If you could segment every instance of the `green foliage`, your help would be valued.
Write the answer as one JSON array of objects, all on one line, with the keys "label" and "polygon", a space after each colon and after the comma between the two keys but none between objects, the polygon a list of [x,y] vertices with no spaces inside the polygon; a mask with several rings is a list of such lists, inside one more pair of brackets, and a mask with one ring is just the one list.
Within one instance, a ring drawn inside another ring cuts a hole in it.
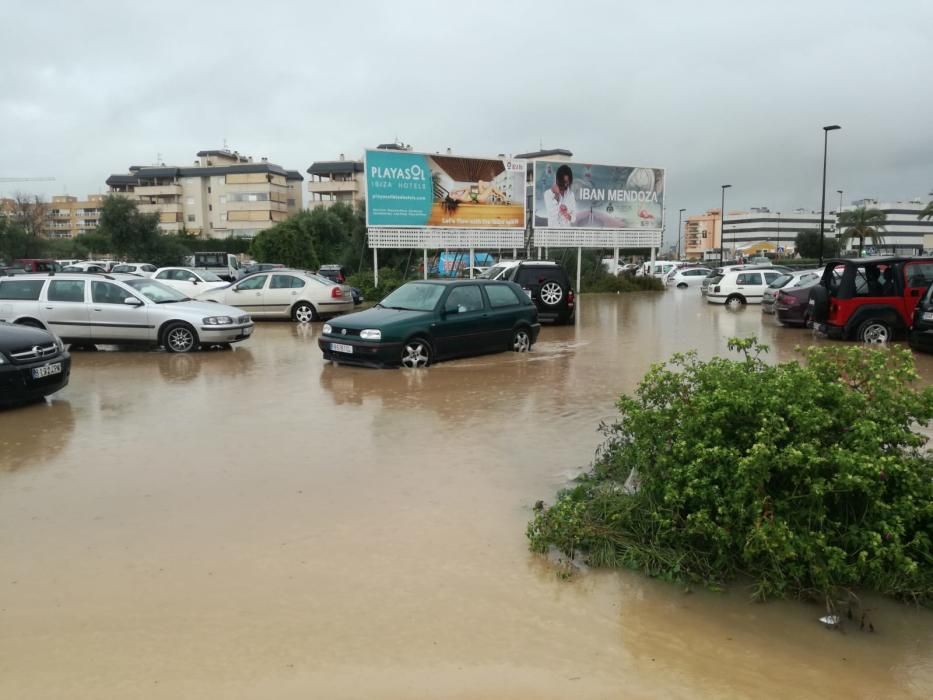
[{"label": "green foliage", "polygon": [[569,554],[582,549],[594,565],[631,567],[661,578],[716,587],[741,574],[752,578],[754,598],[794,596],[826,599],[857,587],[928,604],[933,602],[933,460],[924,448],[925,439],[911,429],[933,419],[933,388],[916,389],[912,356],[906,348],[876,349],[860,346],[810,348],[804,352],[805,363],[765,364],[758,355],[767,348],[753,339],[731,341],[730,347],[744,354],[741,360],[718,358],[700,362],[695,353],[675,354],[670,362],[652,367],[633,395],[619,398],[619,420],[603,428],[607,438],[592,469],[576,487],[560,494],[554,507],[539,509],[527,528],[532,548],[541,552],[552,544]]},{"label": "green foliage", "polygon": [[924,209],[918,214],[918,220],[929,219],[933,219],[933,201],[928,202]]},{"label": "green foliage", "polygon": [[111,195],[105,199],[101,214],[98,234],[110,240],[111,252],[119,258],[144,261],[156,256],[162,250],[161,233],[158,226],[158,216],[154,214],[141,214],[138,210],[137,203],[125,197]]},{"label": "green foliage", "polygon": [[18,258],[24,258],[37,257],[39,239],[35,236],[28,234],[21,225],[8,221],[5,217],[0,217],[0,260],[9,263]]},{"label": "green foliage", "polygon": [[882,210],[859,207],[853,210],[844,211],[839,214],[839,225],[844,228],[840,241],[844,243],[854,239],[859,240],[858,249],[861,254],[865,240],[871,240],[877,245],[884,245],[884,239],[882,234],[886,225],[886,215]]},{"label": "green foliage", "polygon": [[[795,241],[795,250],[804,258],[818,259],[820,246],[819,243],[819,233],[811,231],[802,231],[797,234]],[[832,237],[831,233],[824,231],[823,257],[836,257],[839,253],[839,241]]]},{"label": "green foliage", "polygon": [[606,273],[602,274],[586,276],[582,278],[581,285],[584,292],[591,293],[623,293],[641,291],[664,291],[665,285],[661,279],[653,276],[637,276],[623,275],[617,276]]},{"label": "green foliage", "polygon": [[290,267],[312,270],[316,270],[319,266],[320,262],[315,249],[311,227],[311,212],[303,211],[298,214],[258,234],[253,240],[250,249],[252,255],[257,261],[282,263]]},{"label": "green foliage", "polygon": [[397,269],[386,267],[379,270],[379,285],[374,287],[374,278],[371,272],[357,273],[349,276],[347,283],[351,286],[359,288],[364,298],[369,301],[377,302],[406,282]]}]

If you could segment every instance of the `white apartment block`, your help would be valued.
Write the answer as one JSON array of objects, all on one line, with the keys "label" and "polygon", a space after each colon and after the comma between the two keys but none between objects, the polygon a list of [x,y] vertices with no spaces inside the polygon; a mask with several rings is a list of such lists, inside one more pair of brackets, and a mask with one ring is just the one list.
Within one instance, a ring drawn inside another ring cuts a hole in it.
[{"label": "white apartment block", "polygon": [[[722,236],[725,249],[733,254],[754,251],[781,252],[790,252],[794,250],[796,237],[799,232],[820,232],[820,213],[798,208],[788,212],[772,212],[768,207],[755,207],[747,212],[728,212],[725,217]],[[836,220],[834,212],[827,212],[824,219],[824,237],[833,238],[836,231]]]},{"label": "white apartment block", "polygon": [[106,181],[111,193],[130,197],[137,201],[140,212],[158,214],[160,228],[167,233],[183,233],[213,238],[238,237],[249,238],[298,212],[302,207],[301,175],[296,171],[286,170],[264,158],[255,163],[253,159],[228,150],[199,151],[193,166],[130,166],[128,174],[111,175]]},{"label": "white apartment block", "polygon": [[[884,246],[878,246],[866,241],[865,245],[874,249],[876,253],[905,254],[919,254],[926,250],[933,250],[933,220],[927,219],[921,220],[917,217],[926,205],[918,199],[906,201],[882,202],[870,198],[853,201],[850,206],[843,207],[842,211],[850,211],[860,207],[881,210],[886,216],[887,223],[884,230],[880,232],[884,240]],[[858,240],[848,241],[847,248],[851,250],[857,248]]]},{"label": "white apartment block", "polygon": [[333,161],[316,161],[306,170],[310,176],[307,187],[309,195],[308,208],[327,207],[339,202],[354,206],[365,201],[365,177],[363,161],[346,160],[344,154],[340,154],[339,160]]}]

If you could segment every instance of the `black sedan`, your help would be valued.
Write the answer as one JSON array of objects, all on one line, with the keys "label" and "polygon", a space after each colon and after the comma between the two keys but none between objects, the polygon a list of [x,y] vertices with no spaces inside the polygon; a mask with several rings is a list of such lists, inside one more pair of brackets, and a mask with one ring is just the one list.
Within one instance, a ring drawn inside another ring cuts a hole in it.
[{"label": "black sedan", "polygon": [[926,289],[926,290],[915,308],[908,337],[910,346],[916,350],[927,352],[933,352],[933,284]]},{"label": "black sedan", "polygon": [[794,287],[787,289],[780,289],[777,294],[774,307],[776,312],[777,320],[784,326],[806,326],[810,321],[809,295],[812,287]]},{"label": "black sedan", "polygon": [[64,388],[69,382],[71,360],[60,340],[43,329],[16,325],[0,322],[0,405],[6,406],[40,399]]}]

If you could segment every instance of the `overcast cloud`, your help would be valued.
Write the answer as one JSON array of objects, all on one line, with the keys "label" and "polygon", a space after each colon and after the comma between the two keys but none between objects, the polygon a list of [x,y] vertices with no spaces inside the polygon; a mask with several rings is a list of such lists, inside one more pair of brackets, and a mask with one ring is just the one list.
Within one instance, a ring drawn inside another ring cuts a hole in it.
[{"label": "overcast cloud", "polygon": [[419,150],[484,155],[560,147],[572,150],[577,161],[667,167],[669,224],[682,206],[692,214],[719,205],[720,184],[731,183],[726,208],[819,209],[823,124],[840,124],[844,129],[831,134],[827,206],[834,209],[841,188],[848,200],[872,195],[883,200],[924,198],[933,187],[933,3],[927,0],[770,2],[402,2],[188,2],[5,2],[0,40],[0,177],[55,176],[55,183],[0,184],[0,195],[17,191],[80,195],[105,191],[104,179],[132,164],[188,164],[199,149],[229,147],[304,172],[314,160],[361,156],[364,148],[398,138]]}]

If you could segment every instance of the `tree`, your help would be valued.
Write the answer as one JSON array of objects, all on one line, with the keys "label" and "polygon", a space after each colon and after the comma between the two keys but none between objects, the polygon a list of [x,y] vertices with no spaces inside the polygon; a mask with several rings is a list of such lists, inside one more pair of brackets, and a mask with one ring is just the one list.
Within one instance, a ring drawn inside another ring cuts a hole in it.
[{"label": "tree", "polygon": [[933,219],[933,200],[926,205],[926,206],[918,215],[918,220],[929,219]]},{"label": "tree", "polygon": [[844,211],[839,214],[839,223],[844,229],[840,241],[847,242],[854,238],[859,239],[859,256],[861,256],[865,239],[870,239],[877,245],[884,245],[884,239],[881,232],[886,228],[886,215],[881,210],[859,207],[853,210]]},{"label": "tree", "polygon": [[13,221],[18,224],[27,235],[37,238],[43,235],[46,229],[46,219],[48,211],[47,205],[42,199],[40,195],[28,195],[19,191],[13,196],[12,215]]},{"label": "tree", "polygon": [[303,211],[285,220],[262,232],[255,237],[250,248],[251,253],[257,261],[282,263],[291,267],[306,269],[317,269],[319,262],[311,230],[311,212]]},{"label": "tree", "polygon": [[136,202],[120,196],[112,195],[106,198],[101,214],[98,232],[111,240],[112,252],[118,256],[140,260],[145,260],[162,247],[160,241],[161,234],[158,227],[158,218],[155,214],[149,215],[139,213]]},{"label": "tree", "polygon": [[[796,237],[795,244],[796,251],[803,258],[816,259],[820,257],[819,233],[812,231],[799,231]],[[824,233],[823,252],[823,257],[832,257],[838,254],[838,241],[832,236],[827,237]]]}]

